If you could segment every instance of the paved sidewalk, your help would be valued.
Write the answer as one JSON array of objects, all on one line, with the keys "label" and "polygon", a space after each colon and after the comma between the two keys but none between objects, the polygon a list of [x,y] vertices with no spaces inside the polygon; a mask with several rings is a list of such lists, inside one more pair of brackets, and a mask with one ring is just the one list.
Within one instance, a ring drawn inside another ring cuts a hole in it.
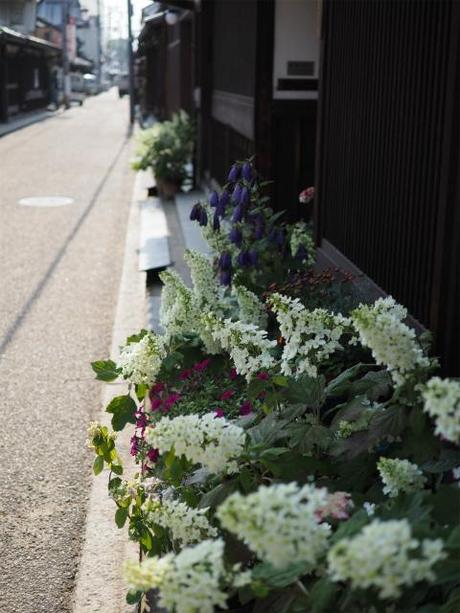
[{"label": "paved sidewalk", "polygon": [[0,137],[25,127],[51,118],[65,111],[61,108],[56,110],[44,110],[25,113],[13,118],[5,123],[0,123]]}]

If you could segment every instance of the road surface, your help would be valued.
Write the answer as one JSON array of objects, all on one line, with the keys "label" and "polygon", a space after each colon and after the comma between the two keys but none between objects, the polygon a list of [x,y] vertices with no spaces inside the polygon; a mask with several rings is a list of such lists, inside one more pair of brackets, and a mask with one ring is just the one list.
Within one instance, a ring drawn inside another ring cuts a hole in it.
[{"label": "road surface", "polygon": [[[71,599],[80,548],[90,481],[91,452],[85,448],[87,422],[98,412],[101,386],[94,380],[88,363],[108,354],[123,252],[126,223],[134,177],[129,165],[132,144],[127,139],[128,101],[118,99],[114,91],[87,100],[84,106],[0,138],[0,477],[3,485],[0,500],[0,613],[65,613],[71,609]],[[73,199],[73,204],[52,208],[21,206],[17,202],[26,197],[64,196]]]}]

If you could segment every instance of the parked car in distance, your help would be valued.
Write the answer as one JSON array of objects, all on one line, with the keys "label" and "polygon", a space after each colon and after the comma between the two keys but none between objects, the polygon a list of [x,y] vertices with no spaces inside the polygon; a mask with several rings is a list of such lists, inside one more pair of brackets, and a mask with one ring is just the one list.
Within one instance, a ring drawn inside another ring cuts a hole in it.
[{"label": "parked car in distance", "polygon": [[99,88],[96,75],[89,73],[83,75],[85,93],[88,95],[97,95],[99,92]]},{"label": "parked car in distance", "polygon": [[125,95],[129,94],[129,74],[127,73],[121,73],[118,78],[118,89],[119,97],[121,98]]}]

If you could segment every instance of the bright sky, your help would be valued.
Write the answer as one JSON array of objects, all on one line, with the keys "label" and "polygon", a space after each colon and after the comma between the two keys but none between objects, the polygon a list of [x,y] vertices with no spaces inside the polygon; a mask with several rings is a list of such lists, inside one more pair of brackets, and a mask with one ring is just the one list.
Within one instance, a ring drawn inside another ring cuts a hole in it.
[{"label": "bright sky", "polygon": [[[105,41],[109,38],[125,38],[127,35],[127,0],[99,0]],[[140,29],[141,9],[150,4],[152,0],[132,0],[134,13],[132,25],[134,36],[138,33]],[[87,8],[90,14],[97,14],[97,0],[80,0],[82,7]]]}]

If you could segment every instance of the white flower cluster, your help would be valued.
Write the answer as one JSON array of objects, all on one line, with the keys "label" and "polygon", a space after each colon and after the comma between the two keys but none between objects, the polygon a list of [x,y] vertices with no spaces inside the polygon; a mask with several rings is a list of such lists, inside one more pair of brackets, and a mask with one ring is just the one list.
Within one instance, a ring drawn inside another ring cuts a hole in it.
[{"label": "white flower cluster", "polygon": [[423,392],[424,406],[424,411],[428,413],[435,421],[435,432],[451,442],[460,443],[460,381],[449,379],[442,379],[438,377],[432,377],[427,383]]},{"label": "white flower cluster", "polygon": [[263,329],[266,328],[268,317],[264,305],[255,294],[242,285],[234,285],[232,291],[237,300],[239,308],[239,319],[244,323],[253,324]]},{"label": "white flower cluster", "polygon": [[308,484],[301,487],[294,483],[261,486],[255,493],[243,496],[239,493],[231,494],[218,509],[216,514],[223,527],[238,536],[261,560],[280,568],[299,561],[315,564],[327,549],[330,527],[327,523],[320,523],[319,514],[328,504],[328,494],[326,489],[320,489]]},{"label": "white flower cluster", "polygon": [[425,356],[417,341],[415,331],[402,322],[407,316],[407,310],[396,302],[391,296],[377,301],[372,305],[361,305],[350,314],[354,326],[359,335],[361,344],[371,349],[373,357],[377,363],[387,367],[395,384],[399,386],[403,384],[407,376],[418,368],[428,368],[431,361]]},{"label": "white flower cluster", "polygon": [[215,413],[209,413],[202,416],[194,415],[184,415],[171,419],[166,416],[146,431],[146,440],[162,454],[173,449],[177,457],[183,455],[191,462],[205,466],[213,473],[231,473],[238,472],[238,465],[235,459],[242,454],[245,443],[246,435],[243,429],[230,423],[222,418],[216,418]]},{"label": "white flower cluster", "polygon": [[206,256],[194,250],[186,250],[184,254],[184,261],[189,265],[193,286],[193,290],[198,308],[207,305],[213,307],[218,303],[220,296],[219,287],[216,282],[216,279],[211,260]]},{"label": "white flower cluster", "polygon": [[194,546],[185,548],[177,555],[170,553],[161,558],[155,557],[149,558],[140,564],[132,562],[125,564],[125,578],[131,591],[146,591],[153,588],[159,589],[159,606],[177,613],[212,613],[219,608],[223,609],[227,608],[226,603],[227,595],[224,590],[233,587],[239,587],[249,582],[250,576],[246,573],[238,573],[237,568],[232,572],[227,572],[223,562],[224,543],[221,539],[204,541]]},{"label": "white flower cluster", "polygon": [[412,537],[410,523],[406,519],[381,522],[375,519],[356,536],[339,540],[328,552],[328,571],[334,581],[350,581],[352,588],[364,589],[373,588],[377,590],[380,599],[393,599],[401,596],[403,586],[411,586],[420,581],[433,581],[435,577],[432,567],[444,557],[442,540],[427,540],[421,542]]},{"label": "white flower cluster", "polygon": [[88,438],[87,441],[87,446],[91,449],[95,448],[94,439],[107,436],[114,441],[118,435],[114,432],[109,432],[108,427],[104,426],[97,422],[90,422],[87,429]]},{"label": "white flower cluster", "polygon": [[[211,251],[217,254],[225,252],[229,252],[232,256],[236,256],[238,250],[234,244],[229,240],[228,233],[229,235],[228,224],[223,220],[221,220],[219,230],[214,230],[212,223],[209,223],[205,226],[201,227],[201,231],[203,238],[209,246]],[[214,213],[214,209],[204,203],[201,203],[208,215],[208,219],[212,219]]]},{"label": "white flower cluster", "polygon": [[197,318],[197,314],[193,298],[193,293],[184,283],[176,271],[172,270],[167,270],[160,273],[159,277],[163,283],[160,308],[160,322],[165,332],[166,339],[169,341],[172,336],[194,331],[193,325]]},{"label": "white flower cluster", "polygon": [[233,360],[236,371],[241,375],[245,376],[248,381],[261,370],[267,370],[275,366],[275,361],[270,352],[276,345],[276,341],[272,341],[267,338],[267,332],[252,324],[247,324],[240,321],[235,322],[230,319],[223,320],[212,313],[207,313],[201,319],[203,326],[211,335],[214,340],[220,344],[222,348],[228,352]]},{"label": "white flower cluster", "polygon": [[386,458],[381,457],[378,463],[377,467],[384,485],[383,492],[390,497],[396,497],[400,492],[407,493],[422,489],[426,480],[418,466],[406,460]]},{"label": "white flower cluster", "polygon": [[313,265],[315,260],[315,244],[310,231],[307,225],[304,221],[300,221],[291,226],[290,246],[291,254],[295,257],[300,246],[304,247],[308,255],[306,259],[309,265]]},{"label": "white flower cluster", "polygon": [[316,377],[318,373],[318,366],[334,352],[343,348],[340,339],[349,327],[350,323],[348,319],[324,309],[307,310],[299,299],[293,299],[275,292],[269,299],[272,308],[276,315],[280,330],[285,342],[281,362],[281,371],[288,376],[298,376],[304,373],[312,377]]},{"label": "white flower cluster", "polygon": [[122,348],[118,360],[118,365],[121,369],[124,378],[135,384],[153,384],[160,370],[162,362],[166,354],[164,343],[164,339],[151,331],[143,336],[139,342],[130,343]]},{"label": "white flower cluster", "polygon": [[207,508],[197,509],[193,508],[181,501],[164,499],[161,501],[157,498],[150,498],[145,502],[143,506],[148,522],[158,525],[169,530],[173,540],[185,545],[203,540],[204,538],[217,536],[217,530],[211,526],[206,516]]}]

